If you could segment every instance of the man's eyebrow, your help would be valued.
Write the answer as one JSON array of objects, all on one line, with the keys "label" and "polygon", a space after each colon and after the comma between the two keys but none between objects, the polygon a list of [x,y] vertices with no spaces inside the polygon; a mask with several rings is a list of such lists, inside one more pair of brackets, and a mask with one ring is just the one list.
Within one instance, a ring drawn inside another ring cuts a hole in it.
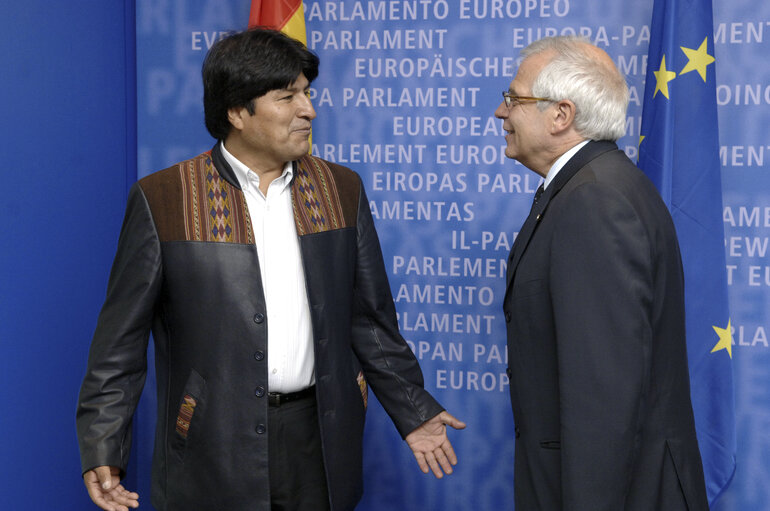
[{"label": "man's eyebrow", "polygon": [[293,83],[283,88],[277,90],[288,91],[308,90],[311,86],[309,83],[303,88],[298,87],[296,83]]}]

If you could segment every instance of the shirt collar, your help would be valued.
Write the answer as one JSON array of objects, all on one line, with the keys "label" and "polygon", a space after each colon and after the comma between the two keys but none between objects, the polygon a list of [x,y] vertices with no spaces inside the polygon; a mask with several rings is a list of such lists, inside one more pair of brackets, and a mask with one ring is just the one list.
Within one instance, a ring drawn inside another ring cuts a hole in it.
[{"label": "shirt collar", "polygon": [[[257,173],[251,170],[243,163],[230,153],[226,148],[224,142],[220,142],[220,146],[223,158],[231,167],[241,187],[250,186],[257,188],[259,187],[260,177]],[[293,162],[287,162],[281,175],[276,181],[279,182],[282,188],[289,185],[293,176]]]},{"label": "shirt collar", "polygon": [[547,173],[544,184],[544,190],[550,184],[558,173],[571,158],[584,146],[590,141],[588,140],[584,140],[570,149],[558,158]]}]

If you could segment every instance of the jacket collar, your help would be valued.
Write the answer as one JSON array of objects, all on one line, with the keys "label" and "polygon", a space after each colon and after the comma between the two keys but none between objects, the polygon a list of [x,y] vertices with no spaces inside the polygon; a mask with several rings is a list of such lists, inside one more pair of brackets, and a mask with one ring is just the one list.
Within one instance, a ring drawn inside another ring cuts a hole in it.
[{"label": "jacket collar", "polygon": [[564,166],[555,177],[543,194],[543,204],[541,214],[542,215],[550,199],[556,195],[577,172],[591,161],[606,152],[617,149],[617,145],[613,142],[609,141],[591,141],[578,151]]},{"label": "jacket collar", "polygon": [[227,162],[222,153],[221,148],[222,141],[220,141],[211,149],[211,158],[214,166],[222,178],[237,189],[241,190],[241,186],[234,171],[228,162]]},{"label": "jacket collar", "polygon": [[578,171],[583,168],[590,162],[602,154],[617,149],[617,145],[610,141],[591,141],[578,151],[564,166],[545,190],[538,202],[532,210],[522,226],[509,255],[507,272],[508,280],[507,285],[510,286],[517,266],[527,246],[537,227],[544,216],[550,202]]},{"label": "jacket collar", "polygon": [[[234,171],[230,165],[223,156],[221,148],[222,141],[220,141],[211,149],[211,157],[213,165],[219,173],[221,177],[225,179],[231,185],[240,190],[242,189]],[[298,162],[294,161],[292,164],[292,169],[293,173],[291,182],[292,186],[296,179],[298,168]]]}]

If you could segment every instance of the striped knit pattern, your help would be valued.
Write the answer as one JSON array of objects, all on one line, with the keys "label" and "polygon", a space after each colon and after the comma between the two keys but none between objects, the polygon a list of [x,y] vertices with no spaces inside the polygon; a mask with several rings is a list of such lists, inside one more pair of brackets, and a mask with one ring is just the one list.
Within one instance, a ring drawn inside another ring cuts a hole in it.
[{"label": "striped knit pattern", "polygon": [[253,243],[254,241],[250,217],[245,200],[241,192],[225,181],[214,167],[210,157],[206,155],[191,160],[180,166],[180,176],[182,184],[182,196],[184,211],[185,236],[187,240],[218,242]]},{"label": "striped knit pattern", "polygon": [[189,431],[190,424],[197,402],[191,395],[187,394],[184,398],[180,408],[176,423],[176,431],[181,437],[186,439]]},{"label": "striped knit pattern", "polygon": [[295,184],[292,188],[292,198],[294,206],[295,223],[299,236],[346,227],[341,207],[340,198],[329,168],[322,160],[308,156],[303,156],[299,161]]},{"label": "striped knit pattern", "polygon": [[366,381],[362,371],[360,371],[357,377],[357,381],[362,397],[364,408],[367,408],[368,404],[368,389]]}]

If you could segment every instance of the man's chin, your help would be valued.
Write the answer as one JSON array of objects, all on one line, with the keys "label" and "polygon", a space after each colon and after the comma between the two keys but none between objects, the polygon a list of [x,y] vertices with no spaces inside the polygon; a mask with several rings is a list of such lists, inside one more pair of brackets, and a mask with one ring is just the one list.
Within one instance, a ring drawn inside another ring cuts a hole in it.
[{"label": "man's chin", "polygon": [[293,154],[292,161],[296,160],[310,152],[310,143],[309,141],[302,144],[298,144]]}]

